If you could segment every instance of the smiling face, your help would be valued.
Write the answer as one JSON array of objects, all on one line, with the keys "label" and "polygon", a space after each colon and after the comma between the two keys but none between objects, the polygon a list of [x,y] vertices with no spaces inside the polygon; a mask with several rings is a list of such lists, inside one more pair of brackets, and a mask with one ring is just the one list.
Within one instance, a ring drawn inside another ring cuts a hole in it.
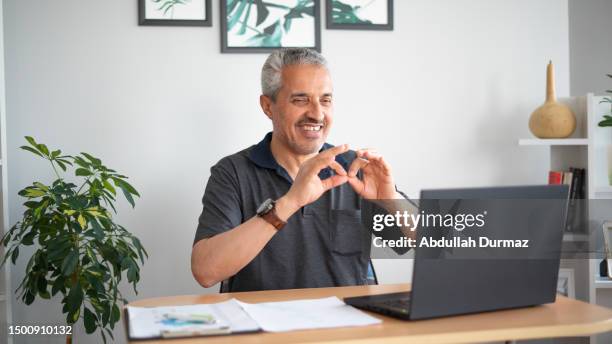
[{"label": "smiling face", "polygon": [[304,64],[284,66],[281,73],[282,86],[277,95],[275,101],[264,95],[261,100],[263,110],[273,122],[273,134],[288,150],[297,155],[307,155],[315,153],[320,150],[326,139],[332,124],[333,118],[332,85],[331,78],[327,69],[323,66]]}]

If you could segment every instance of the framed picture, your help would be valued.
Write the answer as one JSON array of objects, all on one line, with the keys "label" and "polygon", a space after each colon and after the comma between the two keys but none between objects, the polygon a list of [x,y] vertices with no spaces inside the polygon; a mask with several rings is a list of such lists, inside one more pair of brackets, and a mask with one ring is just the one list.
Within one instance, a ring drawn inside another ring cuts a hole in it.
[{"label": "framed picture", "polygon": [[575,298],[575,287],[574,270],[572,269],[560,268],[559,273],[557,287],[557,292],[567,297]]},{"label": "framed picture", "polygon": [[319,0],[220,0],[221,28],[221,52],[226,53],[268,53],[275,49],[289,47],[303,47],[321,50]]},{"label": "framed picture", "polygon": [[139,25],[183,26],[212,26],[212,17],[211,0],[138,0],[138,7]]},{"label": "framed picture", "polygon": [[327,29],[371,30],[393,30],[393,0],[326,0],[326,25]]}]

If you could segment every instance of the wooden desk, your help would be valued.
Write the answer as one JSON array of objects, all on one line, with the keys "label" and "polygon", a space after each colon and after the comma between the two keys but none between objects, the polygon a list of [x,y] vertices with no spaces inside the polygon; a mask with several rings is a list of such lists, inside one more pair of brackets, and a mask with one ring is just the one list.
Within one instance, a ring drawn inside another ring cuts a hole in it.
[{"label": "wooden desk", "polygon": [[[567,298],[559,295],[555,303],[541,306],[518,309],[442,318],[431,320],[403,321],[372,313],[371,314],[383,320],[383,324],[363,327],[296,331],[281,333],[264,333],[224,336],[170,340],[137,341],[133,343],[187,344],[194,343],[294,343],[303,342],[370,343],[375,340],[387,343],[467,343],[574,336],[586,336],[603,332],[612,331],[612,310]],[[336,296],[343,297],[406,291],[410,288],[409,284],[285,290],[167,297],[141,300],[130,303],[131,306],[151,306],[182,305],[219,302],[233,297],[245,302],[251,303]]]}]

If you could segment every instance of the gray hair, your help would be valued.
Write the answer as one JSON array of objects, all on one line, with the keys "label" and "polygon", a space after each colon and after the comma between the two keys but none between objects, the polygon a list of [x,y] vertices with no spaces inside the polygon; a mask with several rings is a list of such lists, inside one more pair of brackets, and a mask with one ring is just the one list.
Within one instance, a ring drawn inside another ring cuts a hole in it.
[{"label": "gray hair", "polygon": [[290,65],[307,64],[321,66],[327,68],[327,61],[320,53],[314,50],[306,48],[287,48],[273,51],[266,60],[262,68],[261,77],[261,82],[262,94],[268,96],[274,101],[279,91],[282,86],[281,73],[283,67]]}]

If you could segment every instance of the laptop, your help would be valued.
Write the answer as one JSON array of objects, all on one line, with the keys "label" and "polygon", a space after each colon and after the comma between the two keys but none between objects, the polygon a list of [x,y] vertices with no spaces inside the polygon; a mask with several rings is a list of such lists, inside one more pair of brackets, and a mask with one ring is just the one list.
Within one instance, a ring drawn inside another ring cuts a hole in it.
[{"label": "laptop", "polygon": [[[421,191],[420,213],[438,213],[451,215],[475,213],[483,214],[485,224],[483,228],[458,230],[446,227],[441,230],[417,230],[415,254],[411,292],[405,292],[345,298],[346,303],[358,308],[402,319],[416,320],[538,305],[555,302],[563,232],[566,216],[569,189],[567,185],[526,186],[427,190]],[[437,247],[424,247],[418,245],[427,234],[427,239],[468,240],[469,235],[484,236],[492,242],[524,243],[528,239],[528,248],[507,247],[503,246],[479,248]]]}]

